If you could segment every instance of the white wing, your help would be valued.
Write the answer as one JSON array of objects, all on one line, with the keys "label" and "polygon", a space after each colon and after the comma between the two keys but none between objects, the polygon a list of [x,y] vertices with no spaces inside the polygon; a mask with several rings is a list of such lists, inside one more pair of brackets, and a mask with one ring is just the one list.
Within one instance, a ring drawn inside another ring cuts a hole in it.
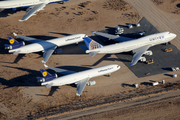
[{"label": "white wing", "polygon": [[43,55],[43,58],[42,63],[46,63],[49,58],[57,47],[58,46],[53,46],[55,47],[52,47],[48,49],[46,49]]},{"label": "white wing", "polygon": [[40,3],[42,4],[38,4],[30,7],[26,10],[26,13],[24,17],[20,20],[18,21],[25,21],[31,17],[31,16],[36,15],[34,13],[38,11],[43,10],[43,9],[46,5],[46,3]]},{"label": "white wing", "polygon": [[141,56],[145,53],[143,52],[147,52],[146,51],[150,46],[151,45],[148,45],[141,47],[134,50],[132,51],[136,54],[133,55],[133,59],[130,65],[131,65],[131,66],[136,64]]},{"label": "white wing", "polygon": [[77,82],[77,91],[76,95],[79,96],[80,96],[84,89],[86,85],[89,80],[89,78],[84,78],[86,79],[83,79]]},{"label": "white wing", "polygon": [[49,69],[53,70],[59,73],[66,75],[76,73],[73,71],[71,71],[59,68],[48,67],[48,66],[44,64],[45,67]]},{"label": "white wing", "polygon": [[98,32],[90,31],[96,35],[102,36],[113,40],[122,42],[125,41],[134,40],[131,38],[129,38],[116,35],[107,34],[107,33]]},{"label": "white wing", "polygon": [[44,41],[42,40],[30,37],[21,36],[16,34],[17,33],[13,33],[14,35],[15,36],[26,41],[28,41],[32,43],[36,43]]}]

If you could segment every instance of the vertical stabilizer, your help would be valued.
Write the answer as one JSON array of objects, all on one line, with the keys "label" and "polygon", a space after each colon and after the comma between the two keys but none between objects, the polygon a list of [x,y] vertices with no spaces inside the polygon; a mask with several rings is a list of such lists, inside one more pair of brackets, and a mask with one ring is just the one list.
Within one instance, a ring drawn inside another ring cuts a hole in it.
[{"label": "vertical stabilizer", "polygon": [[10,37],[7,37],[8,40],[11,45],[20,43],[14,39],[13,38],[9,36]]},{"label": "vertical stabilizer", "polygon": [[103,46],[97,42],[93,40],[88,37],[84,37],[83,39],[85,43],[89,50],[97,49],[98,48],[102,48]]}]

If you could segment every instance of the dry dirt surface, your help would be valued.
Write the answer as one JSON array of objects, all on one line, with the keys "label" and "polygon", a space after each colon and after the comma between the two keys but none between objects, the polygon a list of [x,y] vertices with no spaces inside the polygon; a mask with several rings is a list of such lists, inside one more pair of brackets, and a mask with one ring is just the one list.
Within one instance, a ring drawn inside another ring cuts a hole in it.
[{"label": "dry dirt surface", "polygon": [[[84,68],[92,68],[110,64],[116,64],[120,65],[122,69],[112,74],[110,78],[105,76],[99,77],[94,79],[98,83],[94,86],[86,87],[81,97],[75,96],[76,88],[69,85],[60,87],[52,94],[49,92],[51,88],[46,88],[39,85],[36,81],[36,77],[41,76],[39,69],[45,68],[41,62],[42,58],[42,53],[33,53],[22,56],[22,59],[18,60],[16,56],[8,53],[8,51],[4,49],[4,44],[8,44],[6,37],[10,35],[14,32],[21,35],[34,37],[45,40],[57,37],[60,37],[72,34],[84,33],[90,36],[93,35],[90,31],[92,30],[96,31],[106,29],[106,27],[114,27],[118,25],[126,25],[126,23],[136,23],[143,17],[135,10],[133,6],[128,4],[122,0],[89,0],[88,2],[85,0],[70,0],[63,5],[57,3],[48,5],[46,6],[44,11],[39,11],[36,16],[31,17],[28,21],[22,22],[17,21],[22,18],[26,11],[19,11],[14,13],[9,11],[5,11],[1,10],[0,15],[0,32],[1,36],[0,41],[0,89],[0,119],[22,119],[28,117],[33,117],[43,112],[62,107],[60,106],[71,105],[83,102],[91,101],[96,99],[108,97],[120,94],[129,93],[136,90],[134,87],[128,86],[122,86],[123,83],[127,83],[131,84],[136,83],[140,84],[142,82],[152,80],[160,81],[164,79],[168,82],[174,82],[178,80],[178,78],[173,79],[169,76],[159,75],[139,79],[120,61],[119,61],[114,54],[107,58],[104,58],[104,55],[97,55],[96,57],[92,58],[85,54],[78,46],[74,45],[68,46],[64,54],[52,55],[46,65],[53,67],[67,67],[75,71],[84,70]],[[143,85],[138,88],[142,90],[149,88],[150,86]],[[78,53],[74,52],[78,50]],[[180,72],[177,72],[178,76]]]}]

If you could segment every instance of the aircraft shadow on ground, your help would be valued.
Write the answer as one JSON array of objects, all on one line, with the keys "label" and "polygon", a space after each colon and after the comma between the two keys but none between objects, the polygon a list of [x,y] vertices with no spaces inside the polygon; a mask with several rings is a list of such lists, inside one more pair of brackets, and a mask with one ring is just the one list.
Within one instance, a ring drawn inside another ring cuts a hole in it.
[{"label": "aircraft shadow on ground", "polygon": [[14,11],[11,9],[4,9],[1,11],[0,12],[0,18],[3,17],[11,16],[8,14],[14,14],[21,11],[26,11],[26,8],[21,8],[19,9],[18,9]]},{"label": "aircraft shadow on ground", "polygon": [[118,61],[116,60],[120,61],[119,60],[118,58],[108,58],[111,57],[111,54],[105,54],[104,56],[93,64],[91,65],[82,65],[85,66],[95,66],[99,64],[103,61]]},{"label": "aircraft shadow on ground", "polygon": [[[4,89],[11,87],[20,86],[29,86],[27,87],[41,86],[41,83],[36,81],[38,80],[35,78],[39,76],[42,77],[41,73],[40,72],[40,71],[33,70],[24,68],[16,67],[6,66],[2,66],[5,67],[12,68],[24,71],[27,71],[29,74],[17,77],[10,80],[5,80],[5,79],[0,77],[0,82],[1,84],[7,86]],[[62,66],[57,68],[66,69],[72,71],[78,72],[90,69],[91,68],[86,67],[72,66]],[[50,91],[48,95],[43,95],[37,94],[35,95],[46,96],[52,96],[54,92],[58,89],[60,89],[59,86],[53,86]],[[52,74],[56,73],[55,71],[47,69],[49,70],[46,70]],[[77,86],[75,84],[71,84],[68,86],[75,87]],[[58,73],[57,73],[59,77],[63,76],[62,74]]]}]

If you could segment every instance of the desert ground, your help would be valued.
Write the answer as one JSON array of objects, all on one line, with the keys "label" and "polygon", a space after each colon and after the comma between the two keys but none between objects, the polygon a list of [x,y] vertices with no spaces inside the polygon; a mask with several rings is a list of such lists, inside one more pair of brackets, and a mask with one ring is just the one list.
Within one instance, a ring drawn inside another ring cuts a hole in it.
[{"label": "desert ground", "polygon": [[[55,54],[51,56],[47,63],[48,66],[55,67],[61,67],[76,71],[81,71],[86,69],[93,68],[109,64],[117,64],[121,66],[120,70],[112,74],[111,77],[103,76],[94,78],[97,84],[94,86],[86,86],[80,98],[76,96],[76,88],[70,85],[58,87],[54,93],[50,93],[51,88],[46,88],[45,86],[41,86],[37,81],[36,77],[41,76],[39,69],[45,69],[41,62],[42,58],[42,53],[33,53],[24,55],[19,58],[16,55],[10,54],[4,48],[4,44],[8,44],[6,37],[9,36],[13,36],[12,33],[14,32],[20,35],[33,37],[45,40],[65,36],[72,34],[84,33],[91,37],[94,36],[90,31],[92,30],[96,31],[103,30],[109,27],[115,27],[118,25],[126,25],[126,23],[137,23],[142,17],[146,17],[153,25],[155,25],[160,32],[164,31],[165,27],[157,23],[161,21],[154,21],[146,11],[142,12],[132,3],[128,0],[126,0],[128,3],[121,0],[89,0],[88,2],[85,0],[70,0],[63,5],[56,3],[47,5],[43,11],[39,11],[36,16],[31,17],[28,21],[22,22],[17,21],[22,18],[26,11],[21,10],[16,12],[15,13],[9,10],[1,10],[0,15],[0,31],[1,35],[0,42],[0,67],[1,65],[0,74],[0,119],[25,119],[28,117],[32,117],[47,111],[64,106],[84,103],[98,99],[124,94],[130,94],[138,90],[152,90],[153,86],[144,85],[140,85],[138,89],[128,86],[124,87],[122,84],[129,84],[147,82],[154,80],[160,82],[165,79],[167,83],[177,83],[180,78],[173,78],[170,76],[166,76],[162,74],[141,78],[136,77],[114,54],[103,60],[100,59],[104,57],[104,55],[98,55],[92,58],[76,45],[70,45],[63,47],[63,54]],[[174,32],[178,35],[179,34],[180,22],[179,14],[180,8],[179,6],[180,0],[146,0],[152,4],[155,9],[159,11],[171,21],[174,26],[168,26],[166,31]],[[179,48],[178,36],[172,43]],[[134,114],[134,109],[127,109],[128,116]],[[155,107],[151,105],[147,107],[147,112],[152,112],[148,109],[155,109]],[[177,97],[174,106],[169,107],[177,107],[179,99]],[[164,109],[164,106],[166,101],[162,101],[162,106],[159,107]],[[117,116],[110,118],[113,119],[117,119],[124,116]],[[141,119],[146,118],[142,111]],[[162,118],[163,114],[154,119]],[[159,112],[166,112],[162,109],[159,109]],[[180,72],[176,71],[177,75],[179,76]],[[16,38],[18,41],[22,41],[20,39]],[[169,72],[170,75],[175,72]],[[174,114],[170,114],[170,116],[174,116]],[[154,103],[155,106],[158,103]]]}]

